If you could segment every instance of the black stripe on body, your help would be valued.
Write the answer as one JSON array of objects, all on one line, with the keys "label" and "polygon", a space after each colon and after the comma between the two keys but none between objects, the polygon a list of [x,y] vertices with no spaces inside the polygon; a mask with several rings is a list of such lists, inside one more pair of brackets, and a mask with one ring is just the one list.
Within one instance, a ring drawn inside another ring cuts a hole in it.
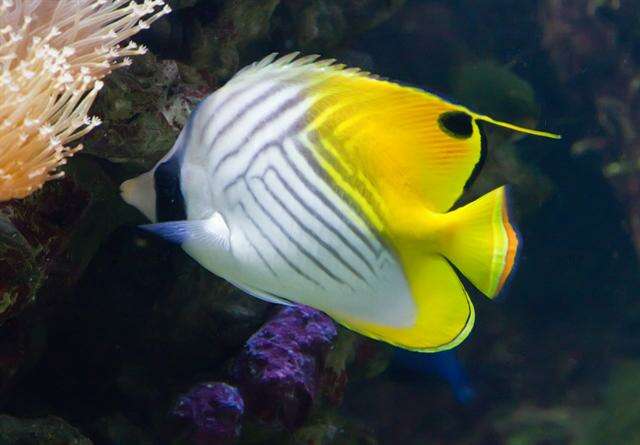
[{"label": "black stripe on body", "polygon": [[280,142],[270,142],[263,145],[259,150],[255,152],[245,170],[238,175],[233,179],[223,186],[223,191],[226,193],[232,187],[245,177],[257,159],[264,153],[271,148],[275,148],[279,150],[284,159],[303,185],[337,216],[349,229],[356,237],[360,239],[371,252],[378,258],[384,249],[376,249],[369,238],[345,215],[337,208],[335,204],[316,187],[299,169],[290,157]]},{"label": "black stripe on body", "polygon": [[[206,130],[211,123],[211,121],[217,114],[240,96],[250,93],[254,88],[265,82],[265,78],[253,79],[253,82],[243,82],[233,86],[229,85],[232,89],[224,99],[211,110],[205,120],[208,125],[204,125],[200,133],[200,141],[204,140]],[[269,81],[283,85],[289,82],[289,86],[295,82],[288,73],[282,73],[282,75],[274,75],[269,78]],[[235,121],[232,118],[230,122]],[[232,82],[233,78],[229,81]]]},{"label": "black stripe on body", "polygon": [[[360,228],[356,225],[323,193],[301,172],[284,148],[280,145],[280,149],[283,154],[284,158],[296,175],[309,191],[322,201],[322,203],[328,207],[369,249],[378,259],[384,248],[376,249],[369,238],[364,234]],[[337,194],[338,199],[342,197]]]},{"label": "black stripe on body", "polygon": [[204,125],[200,133],[199,141],[204,141],[205,134],[208,127],[212,122],[211,122],[216,115],[233,101],[256,86],[259,82],[254,83],[250,84],[244,88],[238,88],[230,92],[227,97],[222,100],[219,104],[217,104],[213,110],[209,112],[208,116],[205,119],[206,125]]},{"label": "black stripe on body", "polygon": [[[242,202],[239,202],[235,205],[242,210],[248,220],[253,224],[260,234],[272,247],[277,254],[286,262],[289,267],[301,277],[323,289],[325,288],[318,282],[309,276],[305,273],[285,256],[275,243],[255,221],[250,215],[246,208]],[[244,185],[248,188],[246,184]]]},{"label": "black stripe on body", "polygon": [[[278,93],[287,87],[287,85],[281,84],[276,84],[260,95],[254,98],[235,113],[227,123],[222,126],[213,136],[211,142],[208,144],[210,151],[220,139],[226,133],[249,111],[274,94]],[[226,99],[218,108],[222,109],[235,99],[240,94],[236,94]],[[247,90],[241,90],[236,93],[243,93]]]},{"label": "black stripe on body", "polygon": [[[271,188],[265,180],[267,173],[272,172],[277,172],[276,168],[271,165],[262,176],[257,176],[250,178],[260,180],[269,194],[278,204],[296,223],[301,229],[317,243],[323,247],[327,251],[339,262],[355,276],[365,283],[369,284],[363,275],[359,272],[348,262],[331,246],[319,237],[316,233],[303,223],[303,222],[283,201]],[[277,179],[284,184],[284,179],[277,173]],[[285,188],[290,189],[290,185],[286,183]],[[294,197],[298,203],[302,204],[298,199]]]},{"label": "black stripe on body", "polygon": [[260,259],[263,264],[269,269],[272,274],[272,275],[277,276],[277,274],[270,265],[267,261],[266,259],[258,248],[248,236],[244,235],[243,235],[246,240],[256,253]]},{"label": "black stripe on body", "polygon": [[311,206],[305,202],[295,190],[281,175],[274,167],[270,166],[266,169],[264,175],[270,172],[273,172],[283,185],[287,191],[307,212],[321,223],[325,227],[330,231],[355,255],[367,266],[371,273],[375,275],[375,271],[372,264],[366,258],[346,237]]},{"label": "black stripe on body", "polygon": [[308,258],[311,262],[328,276],[338,283],[349,286],[346,282],[332,272],[294,238],[290,234],[282,225],[260,201],[246,179],[244,181],[249,192],[262,211],[268,218],[279,230],[286,238],[290,243],[296,247],[298,251]]},{"label": "black stripe on body", "polygon": [[299,130],[303,125],[305,121],[305,117],[303,116],[292,123],[279,137],[265,143],[257,150],[254,152],[244,170],[223,186],[223,192],[226,192],[240,180],[246,177],[249,171],[259,157],[271,148],[282,150],[280,142],[277,142],[290,133]]},{"label": "black stripe on body", "polygon": [[[245,137],[231,150],[227,151],[221,159],[215,164],[211,170],[211,175],[215,175],[224,163],[228,161],[239,153],[259,131],[263,129],[279,117],[288,109],[305,99],[304,98],[303,94],[299,93],[278,106],[276,109],[259,121]],[[295,126],[286,130],[283,135],[289,134],[293,128],[301,127],[305,120],[304,115],[302,118],[296,119]],[[212,143],[210,147],[214,147]]]},{"label": "black stripe on body", "polygon": [[294,141],[295,144],[298,151],[303,157],[311,168],[334,192],[337,195],[357,214],[367,227],[369,231],[382,246],[384,242],[377,230],[369,221],[366,214],[357,202],[354,201],[350,195],[336,184],[318,162],[313,154],[305,145],[298,141]]},{"label": "black stripe on body", "polygon": [[[332,152],[323,145],[316,136],[310,139],[314,146],[314,151],[326,162],[333,168],[343,181],[351,185],[371,207],[374,212],[384,225],[385,220],[385,216],[381,209],[379,198],[373,195],[364,183],[356,174],[352,174],[347,171],[343,165]],[[307,151],[313,153],[307,146]]]}]

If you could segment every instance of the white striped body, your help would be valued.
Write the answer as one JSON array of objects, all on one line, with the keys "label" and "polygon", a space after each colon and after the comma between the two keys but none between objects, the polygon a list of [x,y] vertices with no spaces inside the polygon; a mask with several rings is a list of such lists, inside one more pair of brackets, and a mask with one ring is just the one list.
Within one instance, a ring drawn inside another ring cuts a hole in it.
[{"label": "white striped body", "polygon": [[414,321],[414,302],[401,266],[393,250],[326,173],[314,154],[314,133],[307,126],[312,99],[306,90],[312,81],[305,69],[293,69],[274,64],[268,69],[249,68],[205,100],[193,114],[174,150],[165,159],[182,150],[180,182],[188,220],[204,220],[218,211],[229,228],[230,248],[227,255],[211,251],[196,242],[184,243],[185,250],[210,271],[244,288],[315,307],[341,320],[357,320],[389,326],[410,326]]},{"label": "white striped body", "polygon": [[463,207],[451,209],[479,171],[486,156],[486,143],[479,123],[489,123],[525,133],[555,138],[553,134],[523,128],[482,115],[422,90],[393,83],[311,56],[295,60],[295,53],[276,60],[274,55],[244,69],[196,108],[171,151],[150,171],[121,184],[122,197],[156,223],[142,227],[179,245],[203,266],[259,299],[286,304],[299,303],[318,308],[357,332],[409,349],[426,352],[447,350],[463,342],[476,320],[473,305],[455,268],[486,296],[495,298],[514,267],[519,237],[509,221],[505,187],[499,187]]}]

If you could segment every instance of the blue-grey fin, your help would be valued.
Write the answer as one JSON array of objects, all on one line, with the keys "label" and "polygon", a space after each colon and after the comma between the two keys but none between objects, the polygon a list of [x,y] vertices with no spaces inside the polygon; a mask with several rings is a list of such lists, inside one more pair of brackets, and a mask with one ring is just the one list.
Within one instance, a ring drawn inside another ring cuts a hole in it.
[{"label": "blue-grey fin", "polygon": [[270,303],[289,306],[294,306],[295,304],[283,298],[274,295],[270,293],[239,284],[235,282],[227,280],[227,281],[241,290],[246,293],[256,298]]},{"label": "blue-grey fin", "polygon": [[140,228],[155,234],[166,240],[180,245],[191,241],[208,245],[213,245],[218,248],[228,251],[230,249],[229,230],[222,216],[216,212],[212,217],[202,220],[192,220],[174,221],[151,224],[141,225]]}]

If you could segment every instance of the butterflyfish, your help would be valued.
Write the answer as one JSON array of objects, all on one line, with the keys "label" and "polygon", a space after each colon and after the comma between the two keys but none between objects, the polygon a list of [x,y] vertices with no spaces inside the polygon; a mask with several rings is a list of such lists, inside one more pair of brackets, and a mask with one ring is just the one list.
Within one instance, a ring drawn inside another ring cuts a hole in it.
[{"label": "butterflyfish", "polygon": [[466,339],[474,323],[474,308],[456,269],[487,297],[496,297],[513,269],[519,238],[509,219],[505,187],[500,187],[462,207],[451,210],[482,164],[486,146],[479,122],[489,123],[527,134],[555,138],[559,136],[495,120],[417,88],[400,85],[365,72],[313,56],[300,57],[296,52],[279,58],[273,54],[245,68],[196,107],[172,148],[151,171],[121,184],[123,200],[139,209],[154,223],[142,227],[178,244],[204,267],[256,298],[279,304],[303,304],[322,310],[341,324],[361,334],[411,350],[432,352],[450,349]]}]

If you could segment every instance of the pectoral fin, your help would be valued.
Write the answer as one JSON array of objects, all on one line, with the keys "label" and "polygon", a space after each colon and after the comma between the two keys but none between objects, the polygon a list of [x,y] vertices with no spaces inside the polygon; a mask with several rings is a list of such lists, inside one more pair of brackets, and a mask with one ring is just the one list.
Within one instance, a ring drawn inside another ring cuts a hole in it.
[{"label": "pectoral fin", "polygon": [[229,229],[221,214],[216,212],[210,218],[203,220],[192,220],[174,221],[143,225],[139,226],[144,230],[148,231],[157,235],[168,241],[182,245],[186,242],[210,246],[216,250],[221,250],[228,251],[230,248],[230,234]]}]

